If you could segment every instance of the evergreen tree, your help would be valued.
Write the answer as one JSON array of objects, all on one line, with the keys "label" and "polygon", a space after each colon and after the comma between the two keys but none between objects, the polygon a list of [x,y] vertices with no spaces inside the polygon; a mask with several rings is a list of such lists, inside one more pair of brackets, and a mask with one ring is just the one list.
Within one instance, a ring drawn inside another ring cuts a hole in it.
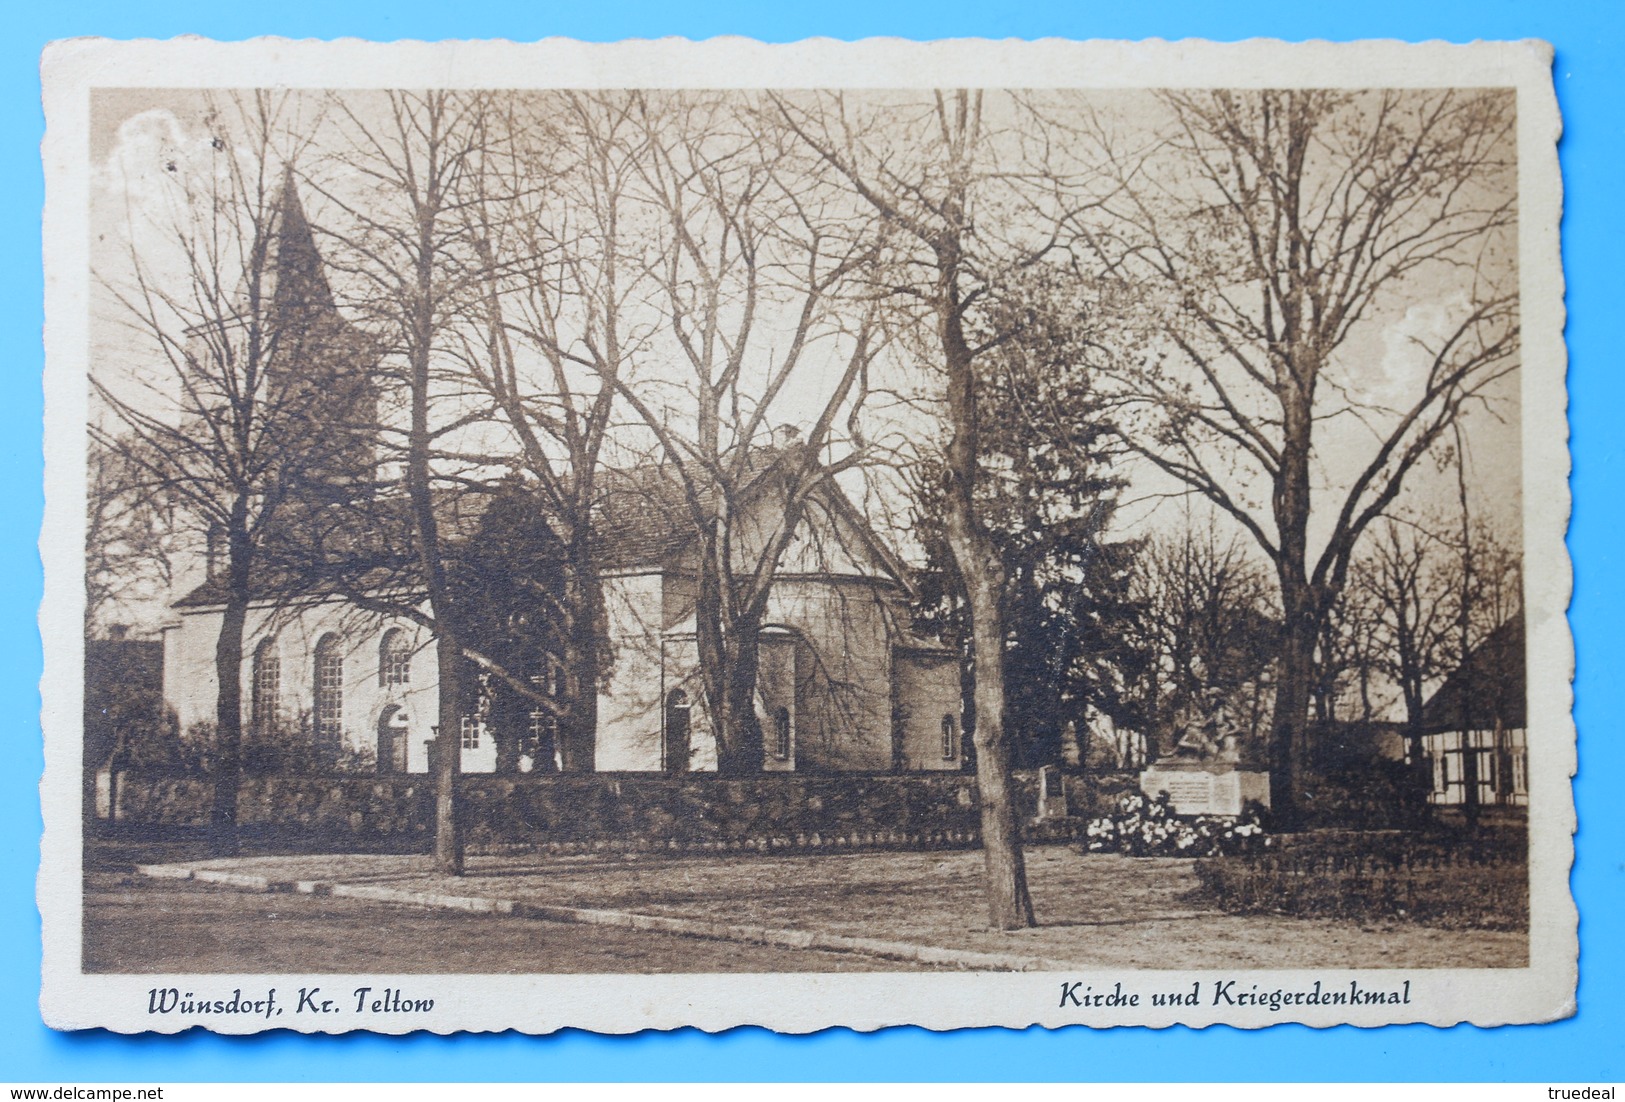
[{"label": "evergreen tree", "polygon": [[[1131,587],[1136,542],[1110,540],[1107,533],[1122,483],[1111,471],[1115,432],[1093,378],[1107,313],[1095,288],[1082,291],[1071,273],[1043,264],[1023,273],[988,311],[990,329],[1014,334],[977,365],[986,418],[981,441],[977,505],[1004,569],[1005,679],[1021,691],[1007,695],[1004,714],[1019,764],[1032,765],[1059,760],[1061,733],[1069,721],[1086,731],[1086,709],[1091,706],[1126,724],[1136,721],[1128,691],[1149,658],[1135,645],[1132,625],[1139,613]],[[940,471],[926,471],[921,528],[929,563],[918,609],[922,625],[969,650],[961,588],[943,537]]]}]

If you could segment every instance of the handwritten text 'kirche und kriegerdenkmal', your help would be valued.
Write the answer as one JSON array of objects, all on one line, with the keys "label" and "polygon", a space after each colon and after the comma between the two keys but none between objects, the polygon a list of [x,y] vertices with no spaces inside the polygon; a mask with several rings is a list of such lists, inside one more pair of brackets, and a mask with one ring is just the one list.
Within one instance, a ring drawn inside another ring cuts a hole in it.
[{"label": "handwritten text 'kirche und kriegerdenkmal'", "polygon": [[244,1015],[268,1019],[283,1015],[287,1009],[295,1015],[427,1013],[434,1009],[434,999],[409,997],[399,988],[362,986],[347,992],[328,992],[320,987],[300,987],[292,997],[279,999],[277,988],[269,988],[263,994],[251,993],[247,995],[238,987],[228,995],[198,994],[175,987],[149,989],[148,1013],[152,1015],[175,1015],[195,1017]]},{"label": "handwritten text 'kirche und kriegerdenkmal'", "polygon": [[[1238,980],[1193,981],[1190,987],[1149,993],[1148,1004],[1152,1007],[1192,1007],[1196,1006],[1254,1008],[1277,1012],[1289,1007],[1324,1006],[1407,1005],[1411,1003],[1411,984],[1409,979],[1394,987],[1374,988],[1350,979],[1345,987],[1341,982],[1328,984],[1317,979],[1312,986],[1298,989],[1264,988],[1258,982],[1247,985]],[[1137,1008],[1143,1005],[1141,993],[1124,990],[1122,982],[1098,990],[1084,981],[1061,983],[1060,1007],[1101,1008]]]}]

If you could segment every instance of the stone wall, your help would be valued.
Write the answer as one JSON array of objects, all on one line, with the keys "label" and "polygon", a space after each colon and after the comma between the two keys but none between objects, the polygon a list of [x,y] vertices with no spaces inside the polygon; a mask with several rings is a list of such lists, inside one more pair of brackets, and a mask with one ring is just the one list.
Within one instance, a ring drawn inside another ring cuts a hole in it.
[{"label": "stone wall", "polygon": [[[237,818],[246,836],[296,844],[298,848],[408,848],[429,837],[432,812],[429,778],[425,775],[395,777],[276,775],[244,777],[239,794]],[[183,831],[208,825],[213,788],[207,778],[196,775],[124,772],[119,775],[116,791],[119,827]],[[98,816],[106,822],[107,784],[105,774],[98,778]]]},{"label": "stone wall", "polygon": [[[520,849],[566,852],[952,846],[974,846],[980,834],[975,780],[967,774],[818,776],[775,774],[733,780],[698,774],[676,777],[644,773],[558,775],[465,775],[459,780],[465,836],[473,852]],[[239,798],[239,823],[247,839],[304,849],[408,849],[427,845],[433,808],[428,776],[245,776]],[[212,790],[206,777],[125,771],[117,779],[118,829],[151,832],[186,831],[207,826]],[[103,812],[107,796],[105,775],[101,783]]]},{"label": "stone wall", "polygon": [[[966,847],[979,844],[979,810],[975,778],[968,773],[807,775],[777,774],[727,779],[705,774],[595,773],[528,775],[468,774],[460,779],[465,836],[473,853],[534,849],[548,852],[792,850],[796,849]],[[245,776],[239,798],[239,822],[246,838],[269,846],[305,850],[413,850],[427,847],[432,819],[431,780],[422,774],[389,776]],[[211,796],[208,779],[195,775],[125,772],[118,777],[119,829],[161,833],[197,830],[207,825]],[[1065,777],[1072,820],[1032,831],[1033,839],[1063,840],[1101,798],[1087,777]],[[1020,771],[1015,786],[1019,822],[1029,824],[1036,812],[1036,773]],[[101,818],[105,826],[106,776],[101,777]]]},{"label": "stone wall", "polygon": [[978,811],[974,779],[960,775],[853,775],[822,777],[783,774],[743,779],[585,774],[542,778],[489,777],[464,785],[465,836],[471,846],[610,849],[776,849],[974,844],[978,836]]}]

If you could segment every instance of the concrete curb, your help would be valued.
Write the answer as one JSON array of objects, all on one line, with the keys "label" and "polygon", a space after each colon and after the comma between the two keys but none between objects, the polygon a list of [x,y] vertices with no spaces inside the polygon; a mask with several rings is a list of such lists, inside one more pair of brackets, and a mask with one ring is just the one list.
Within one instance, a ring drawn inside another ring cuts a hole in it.
[{"label": "concrete curb", "polygon": [[257,892],[288,892],[473,913],[505,915],[557,922],[640,930],[781,948],[855,954],[892,960],[984,971],[1074,971],[1079,967],[1069,962],[1007,953],[993,953],[813,931],[738,924],[634,912],[544,904],[515,899],[442,893],[367,884],[352,884],[315,880],[282,880],[255,874],[177,864],[136,866],[137,873],[157,879],[191,879],[199,882]]}]

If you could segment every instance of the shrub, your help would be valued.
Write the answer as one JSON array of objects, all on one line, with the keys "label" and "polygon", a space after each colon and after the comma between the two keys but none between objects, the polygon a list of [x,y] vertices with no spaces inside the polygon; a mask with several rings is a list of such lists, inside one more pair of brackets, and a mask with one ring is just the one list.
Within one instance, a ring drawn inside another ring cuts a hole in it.
[{"label": "shrub", "polygon": [[1116,816],[1123,797],[1139,793],[1139,773],[1116,771],[1089,774],[1080,805],[1072,814],[1095,818]]},{"label": "shrub", "polygon": [[213,741],[213,724],[200,723],[183,733],[175,710],[165,707],[154,722],[133,724],[125,729],[123,751],[119,764],[120,768],[192,774],[205,772],[205,756]]},{"label": "shrub", "polygon": [[1196,863],[1195,869],[1205,898],[1232,913],[1279,913],[1302,917],[1406,921],[1451,928],[1526,929],[1528,920],[1526,839],[1521,831],[1491,831],[1470,837],[1444,832],[1419,836],[1402,832],[1314,832],[1282,839],[1267,853],[1220,856]]},{"label": "shrub", "polygon": [[1092,819],[1085,828],[1083,848],[1086,852],[1108,852],[1136,856],[1205,857],[1219,854],[1251,852],[1269,845],[1262,807],[1250,802],[1239,817],[1204,816],[1182,817],[1175,814],[1166,792],[1150,799],[1138,791],[1122,793],[1112,814]]},{"label": "shrub", "polygon": [[307,709],[291,719],[284,719],[269,731],[256,730],[252,725],[245,727],[241,754],[242,768],[245,775],[284,775],[372,774],[376,772],[376,752],[373,746],[353,746],[344,738],[335,745],[317,745],[313,719]]},{"label": "shrub", "polygon": [[1401,761],[1373,760],[1344,765],[1324,773],[1306,786],[1302,795],[1304,824],[1311,827],[1371,830],[1415,828],[1427,817],[1426,794],[1418,787],[1416,771]]}]

